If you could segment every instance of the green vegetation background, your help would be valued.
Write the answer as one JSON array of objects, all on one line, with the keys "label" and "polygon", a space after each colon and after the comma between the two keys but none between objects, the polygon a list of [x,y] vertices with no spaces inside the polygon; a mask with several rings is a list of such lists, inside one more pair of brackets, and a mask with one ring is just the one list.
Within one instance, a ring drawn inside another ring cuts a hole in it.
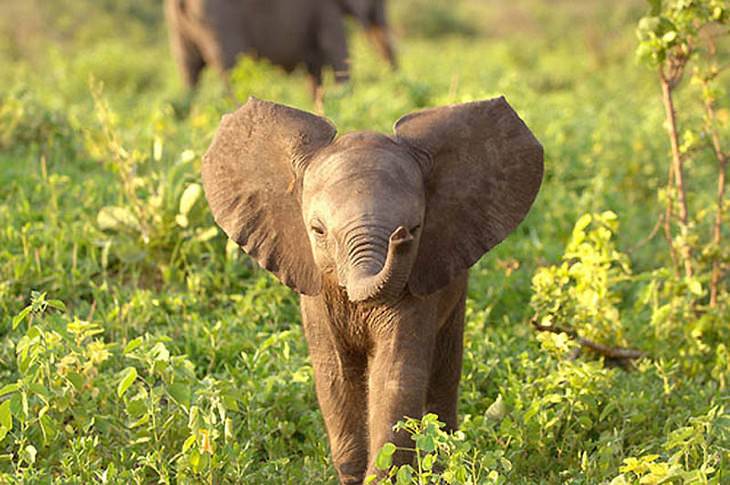
[{"label": "green vegetation background", "polygon": [[[335,483],[335,479],[317,406],[294,294],[257,268],[215,229],[198,185],[200,160],[223,113],[236,107],[210,72],[195,97],[186,97],[169,54],[160,3],[146,0],[0,1],[0,343],[0,481],[12,483],[169,483]],[[645,242],[661,211],[656,192],[665,182],[668,151],[655,73],[635,62],[635,24],[645,12],[644,2],[502,0],[442,2],[395,0],[391,9],[402,69],[390,73],[352,24],[353,80],[347,87],[329,86],[324,110],[343,132],[358,129],[389,130],[398,116],[419,108],[505,95],[546,147],[546,180],[530,215],[513,236],[475,265],[470,282],[465,358],[460,403],[463,433],[448,453],[467,470],[470,483],[657,483],[669,476],[676,483],[729,483],[728,312],[696,320],[661,302],[653,275],[669,263],[665,243],[658,237]],[[575,303],[569,316],[582,333],[604,343],[632,346],[648,353],[628,372],[585,352],[578,355],[566,335],[538,334],[528,325],[534,310],[563,298]],[[254,95],[312,110],[303,73],[288,77],[272,66],[243,59],[231,77],[238,100]],[[691,197],[712,200],[702,189],[713,167],[698,162],[687,167],[696,175]],[[560,274],[574,260],[582,261],[584,274]],[[15,317],[32,301],[32,313]],[[701,282],[687,291],[706,292]]]}]

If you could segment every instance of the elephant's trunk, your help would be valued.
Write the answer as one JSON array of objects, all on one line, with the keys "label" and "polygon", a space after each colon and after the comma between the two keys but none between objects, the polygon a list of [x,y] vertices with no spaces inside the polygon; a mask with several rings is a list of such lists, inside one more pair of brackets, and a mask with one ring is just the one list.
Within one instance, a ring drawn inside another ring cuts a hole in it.
[{"label": "elephant's trunk", "polygon": [[400,226],[389,237],[386,259],[380,270],[375,272],[366,268],[355,268],[347,278],[346,288],[350,302],[358,302],[374,299],[388,299],[398,296],[405,287],[410,274],[412,259],[411,248],[414,238],[405,227]]}]

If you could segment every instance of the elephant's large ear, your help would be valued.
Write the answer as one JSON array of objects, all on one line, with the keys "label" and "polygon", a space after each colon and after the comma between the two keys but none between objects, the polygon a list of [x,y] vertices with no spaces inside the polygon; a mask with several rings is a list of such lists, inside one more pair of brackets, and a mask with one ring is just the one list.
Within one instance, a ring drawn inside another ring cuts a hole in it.
[{"label": "elephant's large ear", "polygon": [[524,218],[538,193],[543,173],[543,148],[505,99],[501,98],[425,110],[407,115],[396,123],[395,130],[397,137],[415,149],[428,155],[430,163],[426,163],[426,214],[417,257],[409,282],[410,291],[417,295],[428,294],[446,285],[458,274],[475,263],[482,255],[503,240]]},{"label": "elephant's large ear", "polygon": [[229,237],[237,243],[263,267],[275,274],[279,280],[300,293],[312,295],[320,291],[321,275],[314,262],[301,211],[301,176],[315,153],[333,140],[336,130],[330,122],[323,118],[285,106],[250,98],[248,102],[232,114],[224,116],[213,141],[203,159],[202,176],[206,196],[216,221]]}]

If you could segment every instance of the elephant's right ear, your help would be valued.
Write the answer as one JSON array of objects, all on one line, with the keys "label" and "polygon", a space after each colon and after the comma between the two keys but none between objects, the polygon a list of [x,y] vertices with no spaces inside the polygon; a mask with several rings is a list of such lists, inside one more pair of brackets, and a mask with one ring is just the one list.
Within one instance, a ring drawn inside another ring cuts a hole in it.
[{"label": "elephant's right ear", "polygon": [[232,114],[225,115],[211,145],[203,158],[202,175],[205,194],[217,224],[254,259],[286,285],[301,293],[309,295],[317,294],[321,287],[321,275],[314,262],[301,210],[301,178],[309,162],[318,150],[328,145],[336,136],[336,129],[328,120],[296,109],[252,98]]}]

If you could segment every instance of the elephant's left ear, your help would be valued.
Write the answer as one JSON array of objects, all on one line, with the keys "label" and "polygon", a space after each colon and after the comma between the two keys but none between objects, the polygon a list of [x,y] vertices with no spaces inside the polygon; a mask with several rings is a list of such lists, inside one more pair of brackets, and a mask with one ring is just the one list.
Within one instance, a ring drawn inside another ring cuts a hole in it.
[{"label": "elephant's left ear", "polygon": [[486,252],[503,240],[526,216],[538,192],[543,177],[543,148],[505,99],[501,98],[425,110],[404,116],[394,125],[398,139],[420,152],[425,152],[431,160],[426,179],[426,214],[417,257],[409,282],[410,292],[420,295],[431,293],[446,285],[456,276],[475,263]]}]

